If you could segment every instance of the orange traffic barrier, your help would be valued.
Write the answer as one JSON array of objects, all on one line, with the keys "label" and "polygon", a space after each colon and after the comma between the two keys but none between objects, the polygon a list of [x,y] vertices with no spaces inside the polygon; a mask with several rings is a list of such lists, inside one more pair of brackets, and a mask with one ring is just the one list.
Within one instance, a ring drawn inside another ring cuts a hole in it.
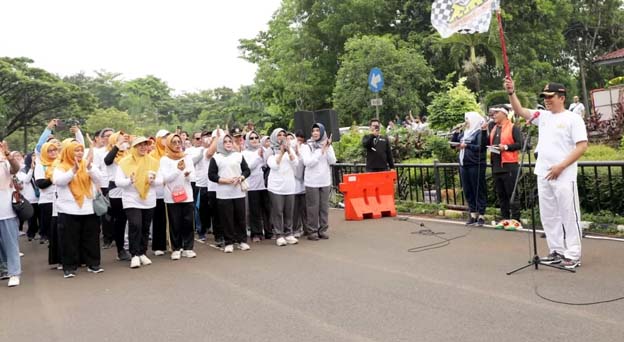
[{"label": "orange traffic barrier", "polygon": [[345,216],[345,220],[362,220],[365,218],[380,218],[383,216],[396,216],[396,210],[394,196],[394,185],[397,178],[396,171],[392,171],[364,173],[343,175],[343,181],[339,185],[339,189],[344,194]]}]

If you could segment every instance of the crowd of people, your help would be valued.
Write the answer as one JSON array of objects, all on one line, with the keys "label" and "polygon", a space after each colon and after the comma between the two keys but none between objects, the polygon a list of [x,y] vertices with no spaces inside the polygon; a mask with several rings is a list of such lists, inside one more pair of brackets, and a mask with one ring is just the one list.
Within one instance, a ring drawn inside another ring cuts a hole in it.
[{"label": "crowd of people", "polygon": [[[160,130],[152,137],[135,136],[127,132],[106,127],[94,133],[93,139],[75,126],[71,129],[72,137],[61,141],[53,135],[58,119],[50,122],[42,134],[33,152],[22,156],[20,152],[10,150],[5,142],[0,148],[0,278],[9,279],[8,286],[19,286],[21,271],[20,254],[18,241],[20,226],[27,224],[26,239],[48,246],[48,264],[62,272],[65,278],[74,278],[82,265],[91,273],[103,273],[100,249],[117,248],[117,260],[128,262],[131,269],[153,263],[148,256],[149,240],[153,256],[162,256],[169,252],[172,260],[195,257],[194,244],[196,238],[203,242],[211,233],[215,241],[209,243],[227,253],[251,250],[251,244],[273,239],[277,246],[296,245],[302,237],[315,241],[329,238],[328,210],[331,181],[331,167],[336,161],[331,139],[320,122],[312,125],[309,140],[301,130],[293,134],[281,128],[274,129],[270,136],[261,136],[250,121],[244,129],[201,131],[190,135],[185,132]],[[10,200],[17,190],[31,204],[35,212],[27,222],[20,222]]]}]

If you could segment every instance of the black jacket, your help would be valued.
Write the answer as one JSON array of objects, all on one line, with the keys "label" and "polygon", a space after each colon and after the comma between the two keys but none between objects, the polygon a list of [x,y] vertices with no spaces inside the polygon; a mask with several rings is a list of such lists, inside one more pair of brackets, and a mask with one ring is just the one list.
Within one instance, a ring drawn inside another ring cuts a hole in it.
[{"label": "black jacket", "polygon": [[[463,162],[463,166],[486,165],[487,147],[489,139],[488,135],[487,130],[481,130],[481,134],[475,134],[471,141],[466,144],[464,157]],[[459,133],[454,133],[451,142],[460,142],[463,137],[463,132]]]},{"label": "black jacket", "polygon": [[363,137],[362,142],[362,146],[367,150],[366,161],[366,171],[374,170],[377,171],[384,169],[394,169],[394,164],[390,144],[387,137],[379,135],[378,137],[372,134],[368,134]]}]

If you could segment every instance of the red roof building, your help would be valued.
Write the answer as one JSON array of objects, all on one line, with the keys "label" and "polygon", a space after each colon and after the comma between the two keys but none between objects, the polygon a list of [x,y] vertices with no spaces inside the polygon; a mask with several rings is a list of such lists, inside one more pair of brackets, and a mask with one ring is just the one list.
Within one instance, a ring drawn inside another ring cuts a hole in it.
[{"label": "red roof building", "polygon": [[594,58],[593,63],[597,65],[611,65],[620,64],[624,63],[624,48],[603,55],[598,57]]}]

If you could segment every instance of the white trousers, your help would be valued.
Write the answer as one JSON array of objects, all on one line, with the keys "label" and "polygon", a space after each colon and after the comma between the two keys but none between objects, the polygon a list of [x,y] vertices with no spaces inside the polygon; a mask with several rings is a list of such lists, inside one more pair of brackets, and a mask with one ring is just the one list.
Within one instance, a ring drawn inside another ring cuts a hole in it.
[{"label": "white trousers", "polygon": [[556,252],[569,259],[580,260],[581,256],[581,217],[578,194],[577,185],[576,181],[547,180],[538,175],[538,185],[539,205],[541,221],[547,238],[547,243],[551,253]]}]

